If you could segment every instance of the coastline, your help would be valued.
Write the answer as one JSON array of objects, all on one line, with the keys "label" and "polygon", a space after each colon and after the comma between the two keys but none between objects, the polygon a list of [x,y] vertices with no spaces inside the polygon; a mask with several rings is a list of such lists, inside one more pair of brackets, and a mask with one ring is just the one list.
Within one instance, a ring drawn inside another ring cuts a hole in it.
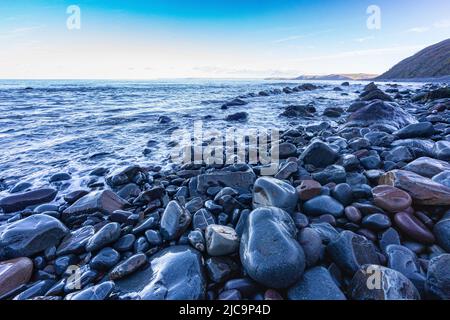
[{"label": "coastline", "polygon": [[[30,274],[25,280],[12,277],[13,290],[0,281],[0,297],[18,299],[88,299],[92,298],[143,299],[314,299],[360,299],[383,298],[400,299],[449,298],[443,279],[448,279],[449,253],[450,160],[449,123],[450,98],[448,90],[427,84],[418,92],[400,89],[394,83],[385,93],[373,84],[367,84],[357,100],[345,109],[330,105],[321,116],[309,105],[287,106],[281,116],[293,119],[324,118],[319,124],[303,124],[280,131],[279,164],[273,177],[261,177],[262,166],[239,163],[232,165],[199,165],[188,163],[166,171],[159,167],[130,166],[115,172],[93,168],[88,187],[66,194],[59,204],[50,204],[60,191],[50,188],[19,192],[0,199],[4,213],[0,215],[0,261],[12,261],[13,269]],[[395,287],[369,290],[365,285],[367,278],[363,265],[376,265],[375,271]],[[71,287],[69,266],[79,266],[80,287]],[[245,94],[222,104],[224,110],[243,103],[254,94]],[[281,89],[285,93],[317,90],[316,85],[300,85]],[[56,185],[64,183],[71,176],[62,172],[50,178]],[[151,269],[159,270],[156,278],[149,277]],[[339,124],[332,127],[326,117]],[[267,141],[271,150],[276,141]],[[266,93],[277,96],[278,90]],[[19,234],[20,243],[13,240]],[[187,281],[189,286],[179,285]]]}]

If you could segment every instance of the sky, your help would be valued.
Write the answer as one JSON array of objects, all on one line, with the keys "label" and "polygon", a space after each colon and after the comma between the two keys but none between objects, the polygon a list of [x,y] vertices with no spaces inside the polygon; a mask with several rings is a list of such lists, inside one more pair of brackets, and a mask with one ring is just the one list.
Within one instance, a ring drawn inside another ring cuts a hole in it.
[{"label": "sky", "polygon": [[444,0],[322,0],[150,0],[146,1],[122,0],[1,0],[0,5],[0,79],[149,79],[172,78],[246,78],[289,77],[307,74],[362,73],[381,74],[398,62],[428,46],[450,37],[450,0]]}]

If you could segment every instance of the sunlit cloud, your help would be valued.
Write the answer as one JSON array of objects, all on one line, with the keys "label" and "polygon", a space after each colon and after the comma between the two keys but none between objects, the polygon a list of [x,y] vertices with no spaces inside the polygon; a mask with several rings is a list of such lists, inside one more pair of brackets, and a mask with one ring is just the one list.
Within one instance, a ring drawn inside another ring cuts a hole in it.
[{"label": "sunlit cloud", "polygon": [[421,33],[429,31],[432,28],[428,27],[422,26],[424,27],[414,27],[407,30],[405,31],[408,33]]},{"label": "sunlit cloud", "polygon": [[368,37],[357,38],[353,40],[360,43],[365,42],[371,40],[375,38],[374,36],[366,36]]}]

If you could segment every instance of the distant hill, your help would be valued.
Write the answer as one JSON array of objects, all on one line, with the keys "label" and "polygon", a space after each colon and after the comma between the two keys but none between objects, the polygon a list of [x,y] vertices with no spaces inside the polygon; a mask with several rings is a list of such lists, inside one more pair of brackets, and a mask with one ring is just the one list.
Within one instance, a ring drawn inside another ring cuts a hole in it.
[{"label": "distant hill", "polygon": [[380,76],[375,79],[377,80],[418,79],[441,78],[450,76],[450,39],[445,40],[422,50],[416,54],[402,61]]},{"label": "distant hill", "polygon": [[269,78],[265,80],[339,80],[343,81],[360,80],[367,80],[375,78],[378,75],[370,74],[359,73],[357,74],[341,74],[319,75],[302,75],[298,77],[294,78]]}]

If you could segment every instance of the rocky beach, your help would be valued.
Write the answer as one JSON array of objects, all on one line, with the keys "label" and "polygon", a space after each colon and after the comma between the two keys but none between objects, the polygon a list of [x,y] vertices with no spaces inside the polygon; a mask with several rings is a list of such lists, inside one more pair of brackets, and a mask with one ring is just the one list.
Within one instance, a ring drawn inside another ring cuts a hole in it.
[{"label": "rocky beach", "polygon": [[[251,92],[246,87],[236,88],[226,101],[209,101],[207,110],[196,116],[208,122],[218,116],[221,129],[235,125],[241,128],[264,126],[265,111],[270,120],[267,126],[280,130],[279,141],[267,141],[269,149],[277,144],[279,163],[273,175],[264,175],[264,163],[206,164],[135,161],[126,165],[100,166],[95,164],[102,155],[89,158],[90,164],[76,174],[64,168],[66,162],[54,164],[58,171],[49,175],[33,172],[29,160],[26,173],[34,176],[31,183],[26,177],[12,178],[4,174],[14,166],[12,158],[0,175],[0,299],[17,300],[417,300],[450,299],[450,90],[445,84],[361,83],[299,83]],[[160,137],[140,147],[140,154],[163,153],[178,143]],[[157,117],[158,126],[168,129],[178,117],[168,114]],[[274,108],[266,100],[253,109],[250,104],[265,98],[285,102]],[[212,141],[204,140],[200,146],[206,148]],[[43,152],[37,159],[50,157]],[[116,144],[127,144],[118,138]],[[9,132],[2,132],[2,140]]]}]

